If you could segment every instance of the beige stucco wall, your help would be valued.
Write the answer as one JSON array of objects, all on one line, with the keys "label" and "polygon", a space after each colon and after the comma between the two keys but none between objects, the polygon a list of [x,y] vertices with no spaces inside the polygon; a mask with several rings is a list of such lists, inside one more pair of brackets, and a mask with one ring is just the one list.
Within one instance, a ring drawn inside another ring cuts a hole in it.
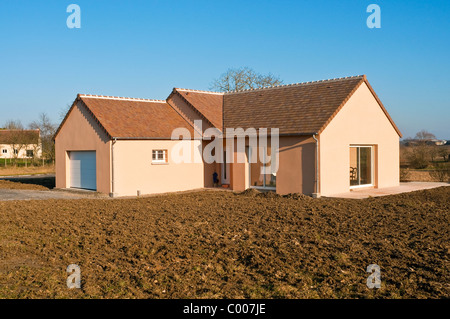
[{"label": "beige stucco wall", "polygon": [[365,83],[363,83],[352,96],[320,135],[320,194],[326,196],[350,191],[349,171],[350,163],[350,145],[374,145],[375,157],[375,188],[387,187],[399,185],[399,136]]},{"label": "beige stucco wall", "polygon": [[96,167],[97,191],[104,193],[110,193],[111,186],[110,181],[110,139],[104,131],[93,118],[80,101],[72,110],[55,139],[55,162],[56,184],[56,188],[70,188],[70,172],[68,152],[73,151],[96,151]]},{"label": "beige stucco wall", "polygon": [[[172,94],[168,100],[168,103],[185,119],[195,127],[200,137],[200,128],[194,126],[194,121],[201,121],[202,125],[201,132],[204,133],[208,128],[212,128],[213,126],[203,118],[196,112],[195,112],[191,106],[187,104],[185,100],[176,94]],[[213,178],[212,176],[215,171],[219,174],[220,179],[220,164],[215,163],[211,164],[205,163],[204,166],[204,170],[203,174],[204,178],[204,187],[213,187]],[[203,140],[203,149],[211,141],[209,140]]]},{"label": "beige stucco wall", "polygon": [[[142,195],[147,194],[180,191],[202,188],[204,187],[204,168],[202,162],[197,163],[193,162],[194,151],[201,157],[202,147],[202,142],[198,140],[193,140],[181,141],[190,147],[192,156],[192,163],[175,163],[172,158],[172,151],[174,146],[180,141],[164,140],[119,140],[113,145],[114,175],[114,196],[136,196],[138,189]],[[158,164],[152,163],[152,150],[168,150],[168,163]]]},{"label": "beige stucco wall", "polygon": [[[114,176],[114,196],[135,196],[138,190],[143,194],[170,192],[201,188],[212,184],[212,173],[216,170],[221,175],[220,164],[205,165],[201,162],[195,163],[175,163],[172,159],[172,149],[180,141],[162,140],[120,140],[114,143],[114,173],[111,166],[111,142],[109,138],[81,104],[74,107],[55,140],[56,156],[56,187],[61,188],[70,187],[68,151],[96,151],[97,159],[97,190],[104,193],[113,192],[112,176]],[[399,185],[399,136],[389,121],[366,85],[362,84],[326,128],[320,135],[320,193],[325,196],[350,191],[349,174],[350,160],[349,145],[373,145],[375,153],[375,187],[386,187]],[[279,166],[276,191],[281,194],[294,193],[310,194],[315,192],[315,142],[311,136],[281,136],[280,141]],[[240,191],[249,186],[248,176],[249,168],[247,163],[234,163],[230,169],[230,185],[233,190]],[[199,119],[199,115],[192,111],[183,100],[175,96],[170,102],[188,119]],[[168,149],[169,159],[168,164],[152,164],[152,149]],[[200,141],[190,140],[182,142],[188,144],[194,152],[201,154],[204,147],[209,141]],[[235,162],[238,155],[235,142]],[[210,127],[204,122],[203,130]]]},{"label": "beige stucco wall", "polygon": [[[163,140],[119,140],[114,143],[114,196],[136,196],[139,189],[142,194],[157,193],[195,189],[204,187],[204,168],[203,163],[185,163],[177,164],[172,161],[171,156],[172,147],[179,141]],[[108,194],[113,192],[112,178],[111,155],[112,142],[107,135],[95,121],[82,104],[74,107],[55,139],[56,165],[56,188],[70,188],[70,164],[68,152],[73,151],[96,151],[97,181],[97,191]],[[167,149],[169,153],[169,164],[152,164],[152,149]],[[182,141],[190,145],[192,153],[197,152],[201,155],[202,147],[202,141]]]},{"label": "beige stucco wall", "polygon": [[277,193],[281,194],[296,193],[302,193],[310,195],[314,192],[315,178],[315,142],[311,136],[293,136],[289,137],[280,137],[280,151],[279,155],[280,161],[280,166],[277,175]]}]

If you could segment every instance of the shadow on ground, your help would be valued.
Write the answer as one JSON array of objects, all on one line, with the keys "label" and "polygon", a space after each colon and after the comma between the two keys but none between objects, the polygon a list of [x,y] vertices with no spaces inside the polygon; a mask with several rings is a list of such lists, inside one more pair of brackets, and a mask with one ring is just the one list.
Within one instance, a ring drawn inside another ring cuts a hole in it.
[{"label": "shadow on ground", "polygon": [[38,185],[45,187],[49,189],[53,189],[55,186],[55,176],[53,175],[41,175],[37,176],[28,176],[6,177],[0,177],[0,180],[5,180],[13,182],[18,182],[23,184]]}]

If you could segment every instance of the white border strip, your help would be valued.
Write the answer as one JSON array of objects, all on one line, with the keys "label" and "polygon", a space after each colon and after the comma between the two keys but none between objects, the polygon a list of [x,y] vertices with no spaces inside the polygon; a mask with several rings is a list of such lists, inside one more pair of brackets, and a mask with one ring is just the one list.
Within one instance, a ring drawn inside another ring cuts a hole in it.
[{"label": "white border strip", "polygon": [[166,100],[146,99],[137,98],[123,97],[110,96],[96,95],[84,94],[80,94],[79,97],[82,98],[87,98],[106,99],[113,100],[132,101],[151,102],[166,103]]}]

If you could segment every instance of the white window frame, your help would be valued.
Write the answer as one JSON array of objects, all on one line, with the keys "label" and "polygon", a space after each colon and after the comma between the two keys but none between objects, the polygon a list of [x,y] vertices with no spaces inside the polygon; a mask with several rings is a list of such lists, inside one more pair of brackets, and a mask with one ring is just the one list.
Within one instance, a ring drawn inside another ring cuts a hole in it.
[{"label": "white window frame", "polygon": [[[168,150],[166,149],[156,149],[152,150],[152,164],[168,164]],[[161,157],[158,155],[162,154],[162,158],[158,158]],[[156,158],[154,158],[155,156],[156,154]]]},{"label": "white window frame", "polygon": [[[360,188],[367,187],[372,187],[375,185],[374,180],[375,174],[374,176],[375,165],[374,146],[372,145],[350,145],[350,148],[370,148],[371,156],[371,183],[369,184],[354,185],[350,185],[350,189]],[[358,170],[358,176],[360,176],[360,172]]]},{"label": "white window frame", "polygon": [[2,154],[8,154],[8,149],[2,149]]}]

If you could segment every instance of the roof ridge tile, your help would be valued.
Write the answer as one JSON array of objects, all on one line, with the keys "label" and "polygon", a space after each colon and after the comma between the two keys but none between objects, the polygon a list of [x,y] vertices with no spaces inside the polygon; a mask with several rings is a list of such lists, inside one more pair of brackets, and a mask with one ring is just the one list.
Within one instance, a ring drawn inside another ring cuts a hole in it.
[{"label": "roof ridge tile", "polygon": [[201,90],[192,89],[180,88],[174,88],[174,90],[184,91],[200,93],[215,94],[219,95],[223,95],[226,93],[224,92],[211,91]]},{"label": "roof ridge tile", "polygon": [[339,78],[325,79],[313,81],[300,82],[287,84],[283,84],[258,88],[240,90],[230,91],[224,92],[224,94],[232,94],[248,92],[259,91],[271,89],[288,87],[306,85],[314,84],[319,83],[330,82],[343,80],[350,79],[358,79],[356,78],[364,79],[366,75],[357,75],[353,76],[341,77]]},{"label": "roof ridge tile", "polygon": [[152,99],[136,98],[128,97],[108,96],[103,95],[83,94],[78,94],[78,97],[83,98],[90,98],[107,99],[116,100],[135,101],[150,102],[154,102],[167,103],[167,101],[166,100]]}]

